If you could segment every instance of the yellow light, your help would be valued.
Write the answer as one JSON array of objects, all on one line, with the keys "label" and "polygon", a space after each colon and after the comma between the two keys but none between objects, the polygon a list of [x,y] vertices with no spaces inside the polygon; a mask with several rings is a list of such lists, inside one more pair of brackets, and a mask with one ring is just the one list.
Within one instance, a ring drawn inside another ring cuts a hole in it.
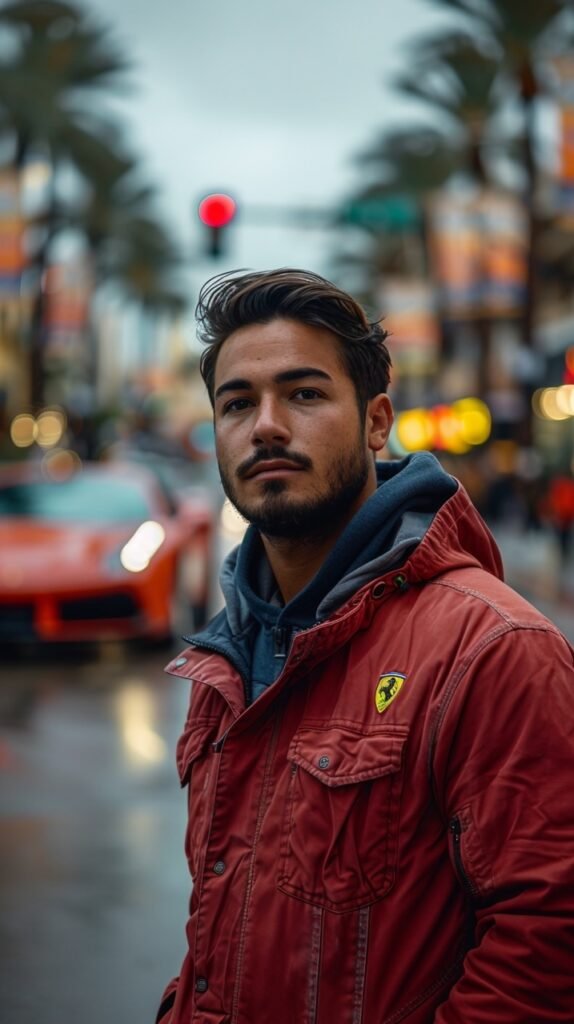
[{"label": "yellow light", "polygon": [[557,409],[568,417],[574,416],[574,385],[562,385],[556,389],[555,401]]},{"label": "yellow light", "polygon": [[126,570],[134,573],[144,571],[165,540],[165,529],[160,523],[153,521],[147,521],[140,525],[129,541],[125,544],[120,553],[120,562]]},{"label": "yellow light", "polygon": [[36,422],[33,416],[29,414],[18,414],[12,421],[10,428],[10,436],[14,445],[21,448],[29,447],[35,442],[37,430]]},{"label": "yellow light", "polygon": [[533,393],[531,402],[533,411],[538,418],[545,418],[541,406],[541,399],[545,389],[539,388]]},{"label": "yellow light", "polygon": [[46,448],[53,447],[59,443],[63,435],[66,425],[65,417],[59,410],[47,410],[40,414],[36,422],[36,439],[39,446]]},{"label": "yellow light", "polygon": [[244,534],[247,528],[247,523],[227,498],[221,508],[220,522],[223,533],[232,540],[240,541]]},{"label": "yellow light", "polygon": [[433,447],[435,439],[435,430],[432,417],[426,409],[418,408],[401,412],[397,418],[396,429],[398,440],[405,450],[410,451],[427,450]]},{"label": "yellow light", "polygon": [[476,398],[464,398],[454,403],[453,409],[458,419],[460,436],[464,444],[473,446],[485,443],[491,432],[491,414],[485,403]]},{"label": "yellow light", "polygon": [[568,413],[562,412],[557,403],[557,388],[548,388],[543,390],[539,400],[542,416],[547,419],[554,421],[564,420],[568,418]]}]

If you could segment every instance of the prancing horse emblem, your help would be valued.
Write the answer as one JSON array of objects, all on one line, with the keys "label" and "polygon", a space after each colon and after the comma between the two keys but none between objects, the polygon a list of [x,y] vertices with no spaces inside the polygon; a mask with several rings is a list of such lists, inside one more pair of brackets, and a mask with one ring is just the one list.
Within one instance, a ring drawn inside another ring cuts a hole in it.
[{"label": "prancing horse emblem", "polygon": [[380,675],[377,685],[375,697],[376,708],[379,713],[383,713],[398,694],[404,683],[406,675],[398,673]]}]

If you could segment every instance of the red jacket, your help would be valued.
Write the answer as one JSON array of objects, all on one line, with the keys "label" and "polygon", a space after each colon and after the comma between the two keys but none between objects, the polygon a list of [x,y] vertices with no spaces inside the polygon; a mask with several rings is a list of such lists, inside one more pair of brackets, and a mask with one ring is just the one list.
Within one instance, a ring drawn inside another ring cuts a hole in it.
[{"label": "red jacket", "polygon": [[177,752],[179,773],[190,797],[186,849],[194,884],[187,930],[189,949],[180,977],[167,987],[157,1020],[164,1024],[564,1024],[574,1021],[574,803],[570,788],[574,764],[573,653],[559,631],[499,580],[499,553],[461,488],[440,510],[426,536],[404,566],[366,585],[328,620],[296,636],[280,679],[246,709],[242,679],[222,655],[190,647],[167,670],[193,683],[190,710]]}]

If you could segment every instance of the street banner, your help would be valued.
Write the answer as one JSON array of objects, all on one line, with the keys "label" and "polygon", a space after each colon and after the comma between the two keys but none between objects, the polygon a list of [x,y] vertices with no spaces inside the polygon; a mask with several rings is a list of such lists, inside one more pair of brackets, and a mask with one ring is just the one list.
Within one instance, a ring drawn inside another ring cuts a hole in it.
[{"label": "street banner", "polygon": [[88,329],[90,306],[92,294],[92,278],[87,261],[81,258],[71,262],[64,262],[51,265],[47,270],[45,276],[44,322],[46,345],[51,352],[68,351],[81,344]]},{"label": "street banner", "polygon": [[23,242],[24,230],[24,220],[20,211],[20,194],[18,174],[10,169],[0,170],[0,301],[18,298],[20,294],[21,275],[25,265],[25,258]]},{"label": "street banner", "polygon": [[383,327],[389,331],[393,364],[399,375],[404,374],[415,375],[435,372],[438,363],[440,342],[440,331],[435,309],[435,298],[432,288],[427,281],[397,277],[385,277],[378,294],[378,303],[384,314]]},{"label": "street banner", "polygon": [[440,304],[446,316],[455,319],[473,316],[481,306],[481,292],[483,272],[482,263],[483,248],[481,243],[480,228],[474,207],[467,199],[441,192],[431,200],[429,222],[429,250],[433,276],[437,284]]},{"label": "street banner", "polygon": [[462,196],[442,193],[434,198],[430,206],[429,227],[429,247],[434,279],[437,284],[440,304],[445,316],[452,319],[466,319],[478,317],[504,317],[518,315],[525,299],[527,271],[527,219],[522,204],[513,194],[484,189],[471,195]]},{"label": "street banner", "polygon": [[574,106],[563,106],[560,111],[560,136],[558,170],[558,205],[561,214],[565,216],[570,224],[574,219]]},{"label": "street banner", "polygon": [[481,235],[484,252],[482,290],[482,308],[487,316],[500,317],[518,315],[522,311],[526,296],[527,278],[528,221],[523,203],[514,195],[493,190],[484,190],[478,202],[477,213],[481,227]]}]

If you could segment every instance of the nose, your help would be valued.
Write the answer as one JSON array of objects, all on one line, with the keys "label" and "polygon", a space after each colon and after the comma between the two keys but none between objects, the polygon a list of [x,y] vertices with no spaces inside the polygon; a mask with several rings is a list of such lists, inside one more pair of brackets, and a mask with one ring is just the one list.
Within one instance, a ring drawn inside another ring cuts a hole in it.
[{"label": "nose", "polygon": [[270,444],[278,444],[287,445],[291,439],[291,431],[289,426],[287,412],[280,401],[272,396],[263,396],[260,401],[257,410],[252,432],[252,442],[255,446]]}]

